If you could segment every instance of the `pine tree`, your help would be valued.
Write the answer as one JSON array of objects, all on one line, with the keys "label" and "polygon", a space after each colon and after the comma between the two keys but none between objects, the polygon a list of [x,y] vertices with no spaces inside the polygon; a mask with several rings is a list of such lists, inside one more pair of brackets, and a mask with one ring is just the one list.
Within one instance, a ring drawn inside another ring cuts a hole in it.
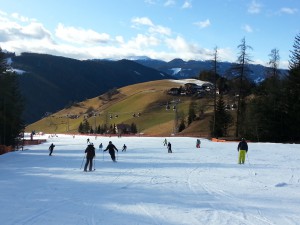
[{"label": "pine tree", "polygon": [[293,46],[293,50],[291,51],[292,55],[290,56],[289,67],[289,73],[287,77],[286,91],[286,95],[288,107],[288,124],[290,128],[290,140],[293,141],[299,141],[300,139],[300,118],[299,114],[300,110],[300,58],[300,32],[295,38],[295,40]]},{"label": "pine tree", "polygon": [[82,127],[82,132],[85,133],[89,133],[90,130],[90,126],[88,120],[84,120]]},{"label": "pine tree", "polygon": [[214,61],[213,59],[214,64],[213,69],[214,77],[213,81],[214,85],[214,91],[213,95],[214,103],[213,105],[214,109],[212,121],[213,125],[212,132],[212,136],[215,137],[216,123],[216,109],[217,93],[217,67],[218,53],[218,49],[216,46],[214,54]]},{"label": "pine tree", "polygon": [[179,125],[178,132],[180,132],[184,130],[186,128],[184,118],[181,118],[181,121]]},{"label": "pine tree", "polygon": [[101,134],[101,126],[99,124],[96,130],[96,133],[99,134]]},{"label": "pine tree", "polygon": [[135,123],[133,123],[132,122],[131,126],[130,130],[131,128],[131,133],[136,134],[137,132],[137,127]]},{"label": "pine tree", "polygon": [[188,125],[189,125],[194,121],[196,117],[195,110],[195,102],[192,101],[189,106],[188,119]]},{"label": "pine tree", "polygon": [[83,130],[83,126],[82,122],[81,122],[78,128],[78,132],[80,133],[84,133]]},{"label": "pine tree", "polygon": [[229,127],[232,123],[232,117],[230,113],[226,111],[225,103],[222,95],[220,95],[216,105],[215,124],[215,129],[213,129],[213,122],[214,124],[213,118],[210,122],[211,134],[214,135],[216,136],[214,137],[223,137],[227,135],[227,132]]},{"label": "pine tree", "polygon": [[0,144],[7,145],[16,145],[16,139],[22,131],[24,127],[22,119],[22,115],[24,108],[23,99],[20,93],[18,80],[16,74],[8,71],[8,67],[6,63],[5,55],[0,48]]},{"label": "pine tree", "polygon": [[107,125],[106,123],[105,123],[102,128],[102,132],[100,133],[107,133],[108,130]]},{"label": "pine tree", "polygon": [[238,91],[237,89],[238,97],[237,109],[236,118],[236,129],[235,136],[238,137],[241,135],[240,132],[242,130],[243,126],[242,122],[245,118],[245,110],[246,110],[245,106],[246,106],[245,100],[247,89],[246,91],[245,81],[247,81],[247,75],[250,71],[248,65],[251,61],[250,57],[247,51],[253,48],[247,44],[246,46],[246,42],[245,38],[243,38],[240,45],[238,45],[239,50],[240,50],[237,62],[237,65],[232,69],[237,72],[238,76],[237,75],[238,83]]},{"label": "pine tree", "polygon": [[279,66],[280,57],[279,52],[279,50],[275,48],[273,49],[272,49],[270,54],[269,55],[270,59],[268,64],[270,65],[269,69],[267,69],[267,76],[270,77],[279,77],[280,73]]}]

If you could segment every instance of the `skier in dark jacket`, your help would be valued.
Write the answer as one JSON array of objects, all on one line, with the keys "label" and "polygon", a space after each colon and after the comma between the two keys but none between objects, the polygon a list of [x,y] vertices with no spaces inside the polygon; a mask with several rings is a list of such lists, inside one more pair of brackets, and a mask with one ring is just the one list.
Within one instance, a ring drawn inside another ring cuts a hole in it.
[{"label": "skier in dark jacket", "polygon": [[240,143],[239,141],[239,143],[237,149],[239,152],[239,156],[238,163],[240,164],[244,164],[245,160],[245,157],[248,150],[248,146],[247,143],[243,137]]},{"label": "skier in dark jacket", "polygon": [[109,151],[109,153],[111,156],[112,161],[116,162],[115,151],[115,150],[118,151],[118,150],[115,146],[110,140],[109,143],[105,150],[104,151],[110,150]]},{"label": "skier in dark jacket", "polygon": [[49,152],[50,150],[49,156],[51,156],[54,148],[56,146],[52,143],[49,147]]},{"label": "skier in dark jacket", "polygon": [[92,143],[90,143],[87,147],[85,151],[86,155],[86,162],[84,167],[84,171],[87,172],[87,168],[89,164],[89,171],[92,171],[93,163],[93,159],[95,156],[95,149]]},{"label": "skier in dark jacket", "polygon": [[197,139],[196,144],[196,148],[200,148],[201,141],[199,140],[201,139]]},{"label": "skier in dark jacket", "polygon": [[172,153],[171,144],[169,141],[167,146],[168,150],[168,153]]}]

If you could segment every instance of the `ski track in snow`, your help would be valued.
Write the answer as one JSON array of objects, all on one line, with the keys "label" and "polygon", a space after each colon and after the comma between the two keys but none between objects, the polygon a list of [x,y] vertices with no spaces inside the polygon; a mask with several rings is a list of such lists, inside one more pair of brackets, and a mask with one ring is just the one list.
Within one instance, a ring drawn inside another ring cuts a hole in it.
[{"label": "ski track in snow", "polygon": [[[167,138],[172,142],[173,154],[168,154],[165,146],[162,146],[163,138],[131,138],[112,139],[114,144],[121,147],[126,140],[127,152],[118,152],[118,162],[113,164],[108,153],[96,152],[95,166],[96,171],[85,173],[78,167],[82,163],[86,137],[79,137],[74,140],[66,135],[49,141],[55,142],[56,146],[52,157],[47,156],[49,143],[36,146],[29,146],[27,151],[11,153],[0,157],[0,168],[5,174],[0,181],[0,198],[4,201],[6,206],[5,211],[0,211],[0,224],[11,225],[29,225],[84,224],[88,225],[105,224],[109,225],[120,224],[153,225],[213,225],[217,224],[228,225],[299,225],[300,218],[294,206],[300,197],[298,193],[299,185],[299,173],[300,169],[298,163],[300,156],[291,154],[273,153],[274,162],[266,157],[268,153],[259,157],[254,156],[261,154],[256,144],[250,144],[250,154],[245,165],[237,165],[234,161],[237,156],[236,151],[227,151],[236,147],[236,143],[232,144],[212,143],[203,138],[201,149],[189,148],[195,144],[195,138]],[[279,213],[277,209],[282,205],[280,200],[286,204],[291,201],[286,210]],[[99,138],[104,145],[110,138]],[[11,190],[2,188],[8,184],[13,185]],[[300,145],[290,145],[292,149],[298,150]],[[274,208],[263,200],[276,204]],[[266,149],[274,144],[263,144]],[[216,153],[220,148],[227,153]],[[18,212],[13,216],[7,212]],[[271,177],[270,172],[277,175]],[[285,196],[286,191],[291,195]],[[17,202],[13,201],[14,196]]]},{"label": "ski track in snow", "polygon": [[[226,204],[226,202],[235,203],[240,205],[240,200],[228,193],[223,190],[217,189],[208,184],[204,182],[198,182],[201,178],[201,173],[209,173],[209,168],[204,169],[199,167],[194,168],[188,173],[187,180],[188,186],[191,191],[197,195],[204,194],[199,192],[202,190],[206,193],[205,194],[209,196],[209,198],[218,200],[218,202],[211,201],[209,204],[210,208],[208,211],[214,212],[210,213],[210,217],[214,217],[216,221],[222,221],[222,224],[227,224],[229,225],[232,223],[232,219],[237,220],[238,223],[252,225],[263,224],[274,225],[274,223],[262,215],[261,211],[257,208],[258,215],[251,215],[245,213],[247,207],[243,208],[243,204],[240,208],[232,207],[225,207],[225,209],[219,210],[217,205],[222,204]],[[229,217],[227,222],[224,223],[224,218]],[[250,176],[252,180],[251,174],[255,174],[251,171]],[[253,169],[250,167],[249,171]],[[232,213],[236,211],[239,213]],[[255,222],[249,222],[249,220],[253,221]],[[207,220],[210,221],[209,217]]]}]

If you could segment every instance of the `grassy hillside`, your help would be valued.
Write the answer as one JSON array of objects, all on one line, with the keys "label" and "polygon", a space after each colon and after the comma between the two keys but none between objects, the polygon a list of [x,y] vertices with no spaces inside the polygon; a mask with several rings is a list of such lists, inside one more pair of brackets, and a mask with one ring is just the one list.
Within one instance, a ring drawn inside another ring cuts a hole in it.
[{"label": "grassy hillside", "polygon": [[[173,87],[181,86],[171,80],[158,80],[136,84],[128,86],[118,89],[119,93],[114,95],[109,99],[105,94],[79,103],[67,109],[64,109],[56,113],[46,117],[26,127],[26,131],[29,132],[33,130],[48,133],[78,133],[79,124],[86,118],[93,128],[105,124],[109,126],[114,124],[118,124],[122,123],[127,124],[135,123],[139,132],[148,135],[168,136],[174,133],[176,124],[179,124],[182,117],[187,121],[189,106],[193,101],[199,111],[196,114],[202,109],[204,113],[200,119],[194,122],[179,134],[190,136],[209,136],[209,122],[212,111],[211,100],[205,99],[195,99],[185,96],[173,96],[167,95],[166,91]],[[172,109],[175,101],[178,101],[177,108],[177,118],[176,111]],[[171,110],[166,110],[166,103],[170,102]],[[137,117],[132,117],[134,113]],[[87,116],[90,111],[90,117]]]},{"label": "grassy hillside", "polygon": [[30,53],[22,53],[21,55],[11,57],[12,65],[13,69],[18,69],[24,71],[23,75],[18,76],[21,93],[25,100],[25,108],[23,118],[28,124],[39,119],[47,112],[54,112],[73,102],[78,102],[104,93],[114,88],[118,88],[129,85],[144,82],[155,80],[168,79],[172,77],[169,75],[151,68],[129,60],[110,61],[104,60],[77,60],[63,57],[44,54]]}]

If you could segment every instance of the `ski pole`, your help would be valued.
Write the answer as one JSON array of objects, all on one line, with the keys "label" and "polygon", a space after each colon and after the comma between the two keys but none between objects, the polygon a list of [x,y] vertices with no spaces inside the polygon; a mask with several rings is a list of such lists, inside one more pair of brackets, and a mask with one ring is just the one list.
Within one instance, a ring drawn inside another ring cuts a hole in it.
[{"label": "ski pole", "polygon": [[94,160],[94,170],[96,170],[95,165],[95,157]]},{"label": "ski pole", "polygon": [[247,159],[250,166],[251,166],[251,164],[247,153],[246,152]]},{"label": "ski pole", "polygon": [[104,160],[104,150],[103,152],[103,162]]},{"label": "ski pole", "polygon": [[81,169],[84,161],[85,155],[84,155],[80,169]]},{"label": "ski pole", "polygon": [[248,154],[245,155],[247,155],[247,159],[249,164],[249,166],[252,172],[256,177],[257,173],[255,172],[254,171],[249,159]]}]

